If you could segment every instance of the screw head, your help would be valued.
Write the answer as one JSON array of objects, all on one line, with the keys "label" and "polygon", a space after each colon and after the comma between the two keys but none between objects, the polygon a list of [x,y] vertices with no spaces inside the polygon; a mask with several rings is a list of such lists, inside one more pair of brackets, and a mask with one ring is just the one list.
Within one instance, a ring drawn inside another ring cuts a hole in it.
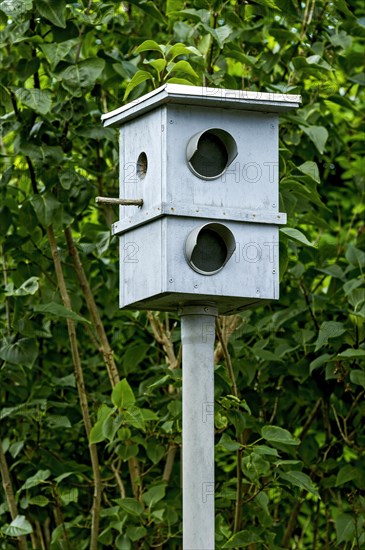
[{"label": "screw head", "polygon": [[198,288],[198,284],[196,282],[194,285],[194,288]]},{"label": "screw head", "polygon": [[275,274],[276,272],[275,268],[274,270],[273,268],[272,273]]},{"label": "screw head", "polygon": [[169,282],[172,283],[173,283],[173,278],[169,278]]}]

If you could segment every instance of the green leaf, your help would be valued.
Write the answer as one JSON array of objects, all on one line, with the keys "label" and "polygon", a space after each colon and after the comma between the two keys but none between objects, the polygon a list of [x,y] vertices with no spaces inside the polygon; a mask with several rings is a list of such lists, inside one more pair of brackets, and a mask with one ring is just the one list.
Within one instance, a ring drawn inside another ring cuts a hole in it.
[{"label": "green leaf", "polygon": [[165,59],[156,59],[158,60],[146,61],[145,62],[145,63],[151,66],[157,71],[158,75],[159,79],[160,78],[160,74],[165,68],[167,63]]},{"label": "green leaf", "polygon": [[180,72],[186,74],[195,78],[199,78],[197,74],[193,68],[191,66],[189,62],[182,60],[181,60],[172,65],[168,65],[168,73],[171,74],[176,72]]},{"label": "green leaf", "polygon": [[287,430],[277,426],[264,426],[261,431],[262,437],[271,443],[278,443],[288,445],[299,445],[301,441],[291,435],[292,434]]},{"label": "green leaf", "polygon": [[42,495],[37,495],[35,496],[30,498],[29,500],[29,504],[34,505],[41,507],[43,507],[48,506],[50,501],[49,500],[48,498]]},{"label": "green leaf", "polygon": [[128,84],[124,95],[124,100],[126,100],[132,90],[142,83],[147,80],[153,80],[152,76],[149,72],[141,70],[138,70],[131,80]]},{"label": "green leaf", "polygon": [[106,434],[105,436],[103,428],[104,423],[102,422],[97,422],[92,428],[90,432],[89,440],[90,444],[95,444],[104,441],[106,438]]},{"label": "green leaf", "polygon": [[121,508],[129,514],[135,516],[140,516],[143,512],[143,507],[141,503],[133,498],[132,498],[127,497],[122,499],[117,499],[117,503],[119,504]]},{"label": "green leaf", "polygon": [[129,4],[130,3],[134,5],[138,8],[146,13],[150,16],[155,19],[162,24],[167,24],[166,20],[162,12],[155,3],[151,0],[129,0]]},{"label": "green leaf", "polygon": [[60,499],[65,506],[69,505],[72,502],[77,502],[78,500],[79,493],[77,488],[75,487],[59,487],[58,490],[58,494]]},{"label": "green leaf", "polygon": [[129,538],[134,542],[135,542],[146,536],[147,532],[146,528],[142,526],[128,526],[127,529],[126,533]]},{"label": "green leaf", "polygon": [[115,544],[116,550],[132,550],[132,545],[131,541],[127,535],[128,534],[119,534],[115,540]]},{"label": "green leaf", "polygon": [[52,193],[47,192],[43,194],[36,194],[32,196],[30,200],[35,211],[38,219],[41,224],[46,228],[54,224],[55,221],[59,222],[59,214],[62,209],[61,203],[54,197]]},{"label": "green leaf", "polygon": [[317,351],[324,346],[328,344],[328,340],[333,338],[337,338],[346,332],[346,327],[345,329],[343,323],[334,321],[325,321],[321,324],[316,344],[315,351]]},{"label": "green leaf", "polygon": [[38,355],[38,348],[35,340],[28,338],[21,338],[15,342],[11,343],[4,339],[0,351],[0,358],[9,363],[16,365],[25,365],[31,367],[36,359]]},{"label": "green leaf", "polygon": [[232,536],[221,548],[241,548],[249,546],[252,544],[257,544],[265,542],[260,535],[256,533],[252,530],[246,530],[240,531]]},{"label": "green leaf", "polygon": [[166,14],[170,16],[171,12],[179,11],[183,9],[185,4],[185,0],[167,0],[166,7]]},{"label": "green leaf", "polygon": [[135,397],[131,388],[126,378],[123,378],[114,388],[112,394],[112,401],[114,405],[118,408],[123,409],[127,409],[132,406],[135,402]]},{"label": "green leaf", "polygon": [[346,484],[350,482],[361,480],[362,475],[362,471],[360,469],[349,464],[347,464],[339,470],[339,471],[336,478],[336,487],[340,486],[346,483]]},{"label": "green leaf", "polygon": [[51,474],[51,470],[39,470],[36,474],[28,478],[24,484],[22,485],[18,491],[18,493],[22,491],[39,485],[44,482],[49,478]]},{"label": "green leaf", "polygon": [[34,305],[33,310],[38,313],[49,314],[58,318],[68,318],[77,321],[90,324],[90,321],[74,312],[74,311],[70,310],[62,305],[54,302],[51,302],[47,304]]},{"label": "green leaf", "polygon": [[40,45],[40,48],[50,63],[52,71],[54,70],[60,61],[65,60],[71,49],[77,45],[79,40],[74,38],[58,43],[45,43]]},{"label": "green leaf", "polygon": [[328,138],[328,132],[326,128],[322,126],[312,126],[308,127],[302,127],[303,131],[307,134],[318,150],[320,154],[324,154],[324,148]]},{"label": "green leaf", "polygon": [[298,167],[298,171],[299,170],[303,173],[311,177],[315,182],[320,183],[320,180],[318,166],[316,162],[310,161],[306,161]]},{"label": "green leaf", "polygon": [[238,441],[234,441],[228,434],[224,433],[223,433],[221,438],[217,445],[221,446],[228,451],[235,451],[240,448],[240,444]]},{"label": "green leaf", "polygon": [[193,84],[192,82],[186,79],[182,78],[172,77],[174,78],[167,78],[168,82],[172,84],[179,84],[192,86]]},{"label": "green leaf", "polygon": [[152,507],[158,502],[164,498],[166,489],[166,485],[162,484],[164,485],[160,485],[154,486],[147,490],[142,496],[143,501],[145,502],[147,506],[151,508]]},{"label": "green leaf", "polygon": [[337,538],[337,544],[342,544],[340,543],[347,542],[352,543],[355,539],[355,521],[354,516],[346,513],[340,513],[337,517],[335,521],[335,525]]},{"label": "green leaf", "polygon": [[281,478],[287,481],[291,484],[307,491],[318,497],[319,497],[318,489],[316,487],[313,483],[310,477],[302,472],[293,470],[288,472],[280,473]]},{"label": "green leaf", "polygon": [[133,405],[129,405],[127,410],[124,411],[124,419],[125,423],[135,427],[143,431],[145,431],[145,421],[144,416],[141,409]]},{"label": "green leaf", "polygon": [[277,3],[273,0],[253,0],[254,3],[258,4],[271,9],[275,9],[281,11],[280,8]]},{"label": "green leaf", "polygon": [[327,353],[321,355],[314,360],[310,363],[310,373],[324,365],[326,365],[333,357],[333,356]]},{"label": "green leaf", "polygon": [[150,460],[155,464],[157,464],[162,458],[165,454],[165,447],[153,441],[154,442],[149,443],[147,447],[147,455]]},{"label": "green leaf", "polygon": [[347,250],[346,253],[346,258],[349,262],[351,264],[354,266],[361,268],[365,266],[365,252],[356,247],[352,245],[350,245]]},{"label": "green leaf", "polygon": [[55,25],[62,28],[66,28],[65,10],[66,6],[66,0],[36,0],[36,6],[40,15]]},{"label": "green leaf", "polygon": [[280,232],[291,240],[298,243],[303,244],[307,246],[314,247],[314,246],[307,238],[302,232],[297,229],[288,227],[283,227],[285,228],[280,228]]},{"label": "green leaf", "polygon": [[25,516],[19,515],[11,522],[11,524],[6,527],[1,529],[1,532],[10,537],[18,537],[27,535],[32,533],[33,531],[32,527],[28,520],[27,520]]},{"label": "green leaf", "polygon": [[0,10],[5,13],[8,17],[17,18],[22,14],[32,9],[32,0],[21,0],[23,1],[15,0],[3,0],[0,4]]},{"label": "green leaf", "polygon": [[365,350],[363,349],[357,349],[349,348],[344,351],[338,354],[337,357],[340,358],[351,358],[349,359],[356,358],[365,358]]},{"label": "green leaf", "polygon": [[188,47],[181,43],[177,43],[172,46],[171,46],[166,55],[167,58],[171,61],[172,61],[177,57],[181,55],[190,55],[195,54],[193,55],[201,56],[202,54],[195,48],[191,46]]},{"label": "green leaf", "polygon": [[145,51],[157,51],[161,53],[163,56],[163,51],[160,45],[155,42],[156,41],[150,40],[145,40],[140,46],[139,45],[135,51],[135,55]]},{"label": "green leaf", "polygon": [[72,425],[68,417],[63,415],[53,415],[49,414],[46,419],[47,424],[53,429],[62,428],[70,428],[73,426]]},{"label": "green leaf", "polygon": [[365,388],[365,371],[358,369],[356,370],[352,370],[350,373],[350,381],[354,384],[361,386]]},{"label": "green leaf", "polygon": [[45,115],[50,111],[52,103],[51,98],[51,93],[47,90],[42,90],[31,88],[19,88],[15,90],[15,95],[18,100],[21,104],[26,106],[38,113]]},{"label": "green leaf", "polygon": [[330,36],[329,37],[330,40],[332,44],[336,47],[340,47],[343,49],[345,49],[351,46],[352,42],[352,37],[345,32],[345,31],[341,30],[339,33],[335,33]]},{"label": "green leaf", "polygon": [[265,445],[256,445],[255,444],[254,449],[255,454],[262,455],[272,456],[277,457],[279,456],[278,450],[273,448]]},{"label": "green leaf", "polygon": [[271,467],[269,461],[264,459],[262,455],[254,452],[248,455],[243,457],[242,462],[242,470],[247,478],[254,482],[258,482],[259,478],[265,476],[269,476]]},{"label": "green leaf", "polygon": [[18,288],[14,290],[13,287],[13,282],[6,286],[5,296],[17,296],[34,295],[38,291],[39,287],[39,277],[32,277],[27,280]]},{"label": "green leaf", "polygon": [[225,43],[232,33],[233,29],[230,25],[227,24],[216,28],[212,34],[217,41],[220,48],[223,49]]},{"label": "green leaf", "polygon": [[103,404],[99,407],[97,417],[97,421],[91,430],[89,440],[91,444],[95,444],[105,440],[106,439],[106,435],[104,427],[105,422],[107,422],[113,412],[113,409],[109,407],[105,404]]},{"label": "green leaf", "polygon": [[63,87],[73,95],[80,98],[85,92],[85,90],[94,86],[96,81],[101,74],[105,66],[105,61],[100,58],[90,58],[75,64],[69,66],[58,74],[57,77],[61,82]]}]

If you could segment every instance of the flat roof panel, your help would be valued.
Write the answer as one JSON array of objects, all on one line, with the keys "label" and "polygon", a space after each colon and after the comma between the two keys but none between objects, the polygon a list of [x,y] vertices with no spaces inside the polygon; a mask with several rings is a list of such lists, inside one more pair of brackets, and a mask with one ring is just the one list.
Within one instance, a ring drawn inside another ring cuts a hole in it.
[{"label": "flat roof panel", "polygon": [[244,110],[283,113],[300,106],[301,100],[301,95],[253,91],[212,88],[201,86],[192,86],[176,84],[166,84],[149,93],[119,108],[105,114],[101,118],[105,126],[120,125],[129,120],[139,116],[146,112],[154,109],[163,104],[170,103],[209,107],[232,108],[239,110]]}]

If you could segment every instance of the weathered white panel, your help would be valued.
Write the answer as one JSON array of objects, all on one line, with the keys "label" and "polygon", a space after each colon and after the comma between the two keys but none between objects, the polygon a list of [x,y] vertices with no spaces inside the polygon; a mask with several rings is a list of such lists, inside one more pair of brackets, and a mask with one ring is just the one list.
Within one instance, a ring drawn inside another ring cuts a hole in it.
[{"label": "weathered white panel", "polygon": [[[160,208],[162,200],[162,180],[165,152],[165,135],[163,122],[164,116],[164,108],[149,113],[144,117],[125,124],[120,131],[120,148],[121,152],[120,163],[120,196],[124,198],[141,198],[145,201],[143,208],[126,206],[120,207],[121,219],[138,216],[145,220],[149,218],[148,209],[153,208]],[[145,174],[138,164],[138,158],[144,153],[147,160],[147,168]]]},{"label": "weathered white panel", "polygon": [[[167,129],[167,165],[168,201],[171,205],[206,206],[213,206],[217,208],[216,217],[222,217],[221,213],[226,208],[234,208],[246,211],[265,211],[271,213],[278,213],[278,118],[276,114],[202,107],[170,105],[167,114],[169,123]],[[232,135],[237,145],[238,155],[222,176],[208,181],[200,178],[192,173],[186,161],[186,147],[192,135],[210,128],[220,128]]]},{"label": "weathered white panel", "polygon": [[[127,232],[121,236],[121,307],[128,307],[134,309],[159,309],[176,310],[177,306],[198,301],[208,301],[216,303],[220,313],[228,313],[262,299],[275,299],[279,298],[278,267],[278,228],[273,225],[232,222],[222,221],[232,232],[236,241],[236,251],[222,270],[214,275],[203,275],[193,270],[186,261],[184,250],[186,237],[195,227],[205,224],[208,220],[192,218],[165,217]],[[133,251],[134,255],[127,254]]]},{"label": "weathered white panel", "polygon": [[[174,105],[167,105],[125,124],[121,130],[120,196],[124,198],[143,198],[143,207],[121,207],[121,220],[114,225],[113,232],[117,233],[164,215],[200,215],[204,217],[242,221],[255,221],[259,223],[283,223],[284,216],[278,212],[278,122],[276,113],[267,113]],[[210,180],[202,179],[190,171],[186,158],[186,148],[191,136],[212,127],[224,129],[233,137],[237,145],[238,155],[222,176]],[[139,174],[137,161],[142,152],[147,157],[147,170],[145,176]]]},{"label": "weathered white panel", "polygon": [[164,281],[162,271],[165,260],[162,245],[161,232],[162,220],[160,220],[156,223],[148,224],[124,234],[120,238],[120,307],[124,307],[133,303],[162,293],[166,285]]}]

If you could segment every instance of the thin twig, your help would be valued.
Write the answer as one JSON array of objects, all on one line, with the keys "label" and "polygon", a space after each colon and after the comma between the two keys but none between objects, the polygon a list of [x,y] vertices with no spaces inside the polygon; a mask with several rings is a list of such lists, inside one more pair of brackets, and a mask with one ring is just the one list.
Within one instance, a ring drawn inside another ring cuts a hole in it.
[{"label": "thin twig", "polygon": [[[82,366],[78,346],[75,323],[72,319],[68,318],[67,323],[68,330],[76,381],[84,425],[89,440],[91,429],[91,423]],[[102,487],[97,449],[95,444],[90,444],[89,449],[93,473],[94,489],[92,512],[92,522],[91,531],[90,550],[97,550],[99,527],[100,510],[102,491]],[[60,257],[52,225],[47,228],[47,233],[55,268],[59,289],[64,306],[68,309],[72,311],[71,301],[67,289],[65,281]]]},{"label": "thin twig", "polygon": [[216,326],[217,334],[219,341],[221,345],[227,368],[229,377],[231,381],[231,385],[232,393],[235,397],[239,398],[238,393],[235,377],[230,356],[228,349],[226,340],[223,335],[219,319],[217,317]]},{"label": "thin twig", "polygon": [[73,240],[71,229],[68,226],[64,231],[67,243],[69,253],[72,259],[76,274],[79,280],[84,297],[96,332],[100,342],[100,350],[103,356],[112,388],[120,381],[119,373],[114,360],[113,351],[110,345],[96,303],[87,278],[77,249]]},{"label": "thin twig", "polygon": [[171,443],[168,449],[166,461],[162,477],[163,481],[167,483],[169,482],[172,472],[175,457],[177,450],[178,446],[174,443]]},{"label": "thin twig", "polygon": [[117,468],[112,462],[111,467],[113,471],[121,494],[121,498],[125,498],[126,497],[126,493],[123,481],[119,474],[120,464],[120,460]]},{"label": "thin twig", "polygon": [[353,441],[350,440],[347,436],[345,432],[346,430],[346,424],[344,424],[344,429],[342,429],[337,412],[333,404],[331,407],[333,411],[335,418],[336,423],[338,427],[340,434],[345,443],[351,447],[354,445]]},{"label": "thin twig", "polygon": [[311,307],[309,299],[307,290],[302,282],[300,282],[299,285],[303,293],[306,304],[308,308],[313,321],[317,332],[319,332],[320,327],[318,322]]},{"label": "thin twig", "polygon": [[[81,51],[82,43],[82,38],[86,28],[86,23],[84,23],[81,27],[79,34],[79,42],[76,50],[75,59],[76,63],[78,63]],[[86,16],[89,14],[92,4],[93,0],[89,0],[88,6],[87,6],[85,14]]]},{"label": "thin twig", "polygon": [[151,312],[153,311],[147,311],[147,317],[150,323],[151,328],[154,336],[156,340],[163,348],[166,355],[167,360],[169,369],[173,370],[173,369],[177,368],[177,361],[172,341],[167,335],[163,325],[159,319]]},{"label": "thin twig", "polygon": [[290,540],[295,528],[298,516],[304,500],[305,491],[303,491],[294,506],[290,515],[284,534],[281,544],[282,547],[286,548],[290,548]]},{"label": "thin twig", "polygon": [[[10,307],[9,298],[10,297],[6,296],[5,301],[5,311],[6,321],[7,333],[9,337],[11,333],[11,324]],[[6,287],[8,283],[6,258],[4,248],[2,243],[1,246],[2,266],[4,285]]]},{"label": "thin twig", "polygon": [[[14,520],[18,515],[18,511],[11,480],[8,466],[4,451],[3,450],[2,442],[0,439],[0,469],[3,487],[6,499],[9,509],[12,520]],[[18,544],[19,550],[27,550],[28,546],[27,545],[26,539],[23,535],[22,537],[18,537]]]},{"label": "thin twig", "polygon": [[302,441],[306,435],[315,418],[319,408],[320,408],[322,401],[320,397],[316,402],[310,414],[307,419],[299,436],[299,439]]}]

